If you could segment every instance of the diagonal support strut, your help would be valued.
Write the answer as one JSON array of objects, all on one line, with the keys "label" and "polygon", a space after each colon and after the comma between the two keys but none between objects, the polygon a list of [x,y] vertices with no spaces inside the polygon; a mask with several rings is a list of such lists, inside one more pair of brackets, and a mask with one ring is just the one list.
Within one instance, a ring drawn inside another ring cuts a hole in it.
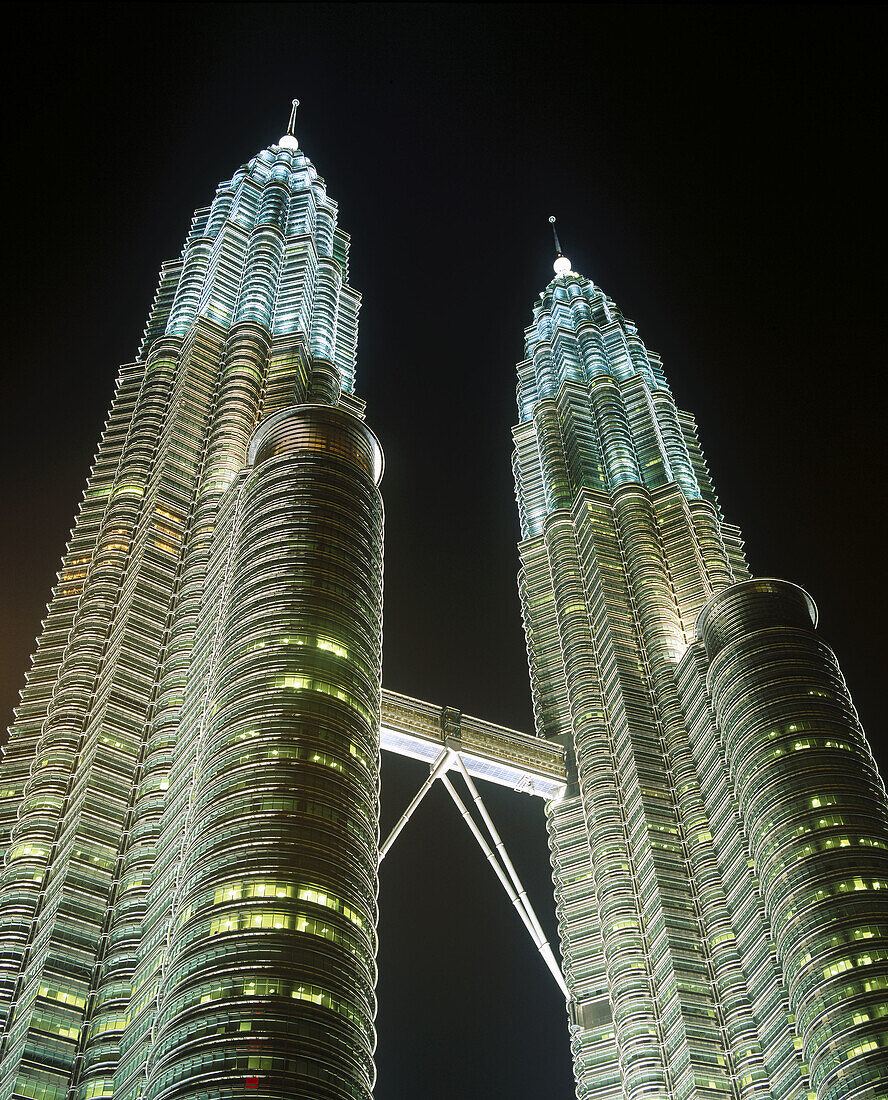
[{"label": "diagonal support strut", "polygon": [[446,747],[432,765],[429,775],[393,828],[384,843],[379,848],[379,863],[381,863],[386,854],[393,844],[435,781],[449,766],[454,752]]},{"label": "diagonal support strut", "polygon": [[455,760],[475,804],[504,866],[520,902],[526,913],[533,927],[538,948],[552,971],[557,973],[561,979],[559,983],[569,1000],[561,970],[528,896],[507,853],[503,842],[459,753],[454,751]]},{"label": "diagonal support strut", "polygon": [[566,1000],[570,1001],[570,994],[560,968],[544,935],[536,930],[539,925],[523,887],[518,883],[523,899],[519,895],[503,871],[493,851],[446,774],[442,772],[439,777],[459,810],[469,828],[485,855],[556,981]]}]

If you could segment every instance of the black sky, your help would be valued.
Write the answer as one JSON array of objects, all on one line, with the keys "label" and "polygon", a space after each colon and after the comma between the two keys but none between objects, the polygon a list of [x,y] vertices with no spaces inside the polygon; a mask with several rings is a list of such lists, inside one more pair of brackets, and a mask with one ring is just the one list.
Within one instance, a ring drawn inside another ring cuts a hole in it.
[{"label": "black sky", "polygon": [[[555,213],[572,265],[607,289],[663,361],[678,402],[695,413],[724,511],[744,532],[753,572],[798,581],[812,592],[877,752],[885,759],[884,718],[884,343],[883,18],[877,6],[271,5],[7,6],[4,53],[4,446],[2,582],[4,710],[11,710],[108,405],[117,365],[135,355],[161,262],[178,254],[194,207],[208,203],[217,182],[284,131],[292,95],[302,99],[297,135],[340,205],[342,227],[352,234],[352,283],[363,293],[357,385],[385,450],[386,552],[385,682],[389,687],[529,731],[531,714],[515,581],[517,525],[509,461],[516,365],[534,299],[552,274],[548,214]],[[443,791],[435,790],[382,868],[378,1100],[488,1100],[572,1097],[568,1046],[559,994]],[[541,803],[495,788],[489,803],[549,928],[553,924]],[[383,824],[396,817],[422,778],[422,767],[386,761]]]}]

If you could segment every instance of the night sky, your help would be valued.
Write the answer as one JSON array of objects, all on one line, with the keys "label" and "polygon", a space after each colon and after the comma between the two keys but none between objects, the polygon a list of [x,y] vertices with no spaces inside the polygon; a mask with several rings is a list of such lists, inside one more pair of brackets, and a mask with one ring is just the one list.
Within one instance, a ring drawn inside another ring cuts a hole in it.
[{"label": "night sky", "polygon": [[[516,585],[518,528],[510,466],[515,374],[534,300],[551,276],[550,213],[574,268],[606,288],[662,360],[679,405],[694,412],[726,517],[742,527],[753,572],[797,581],[811,591],[874,745],[884,761],[884,504],[886,453],[883,420],[885,226],[880,93],[882,18],[878,7],[207,5],[8,6],[3,60],[6,169],[3,360],[3,706],[11,712],[109,402],[118,364],[135,355],[162,261],[178,255],[194,208],[209,203],[217,183],[284,132],[292,96],[302,100],[296,134],[340,205],[340,225],[352,234],[351,283],[363,293],[357,383],[385,451],[386,563],[384,682],[388,687],[530,732],[531,710]],[[386,859],[381,872],[378,1100],[566,1100],[574,1094],[563,1006],[558,990],[443,789],[438,784]],[[487,786],[490,809],[547,928],[554,929],[541,801]],[[422,765],[387,758],[383,778],[383,834],[423,779]]]}]

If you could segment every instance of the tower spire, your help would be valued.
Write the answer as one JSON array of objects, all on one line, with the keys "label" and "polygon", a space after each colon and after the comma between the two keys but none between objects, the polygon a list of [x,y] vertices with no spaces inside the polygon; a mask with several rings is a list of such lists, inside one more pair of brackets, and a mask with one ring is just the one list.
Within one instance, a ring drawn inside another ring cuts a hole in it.
[{"label": "tower spire", "polygon": [[298,142],[294,133],[295,130],[296,116],[300,101],[295,98],[291,102],[291,110],[286,134],[279,140],[278,145],[282,148],[294,150],[298,150]]},{"label": "tower spire", "polygon": [[556,276],[564,276],[570,273],[571,269],[570,261],[564,256],[561,245],[555,225],[556,221],[555,216],[550,216],[548,220],[552,228],[556,253],[556,258],[553,266]]},{"label": "tower spire", "polygon": [[552,227],[553,234],[556,253],[556,257],[562,256],[563,254],[556,227],[556,220],[555,216],[550,216],[548,220]]}]

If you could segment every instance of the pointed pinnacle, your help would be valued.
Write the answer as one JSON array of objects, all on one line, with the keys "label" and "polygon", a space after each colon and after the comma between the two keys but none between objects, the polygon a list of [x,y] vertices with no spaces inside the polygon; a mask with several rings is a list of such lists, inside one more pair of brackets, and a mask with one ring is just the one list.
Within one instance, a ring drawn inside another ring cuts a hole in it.
[{"label": "pointed pinnacle", "polygon": [[297,110],[299,106],[299,100],[294,98],[292,101],[292,106],[287,131],[288,136],[295,136],[295,126]]},{"label": "pointed pinnacle", "polygon": [[548,220],[552,227],[553,234],[556,252],[556,255],[560,257],[563,253],[555,226],[556,220],[555,216],[550,216]]}]

